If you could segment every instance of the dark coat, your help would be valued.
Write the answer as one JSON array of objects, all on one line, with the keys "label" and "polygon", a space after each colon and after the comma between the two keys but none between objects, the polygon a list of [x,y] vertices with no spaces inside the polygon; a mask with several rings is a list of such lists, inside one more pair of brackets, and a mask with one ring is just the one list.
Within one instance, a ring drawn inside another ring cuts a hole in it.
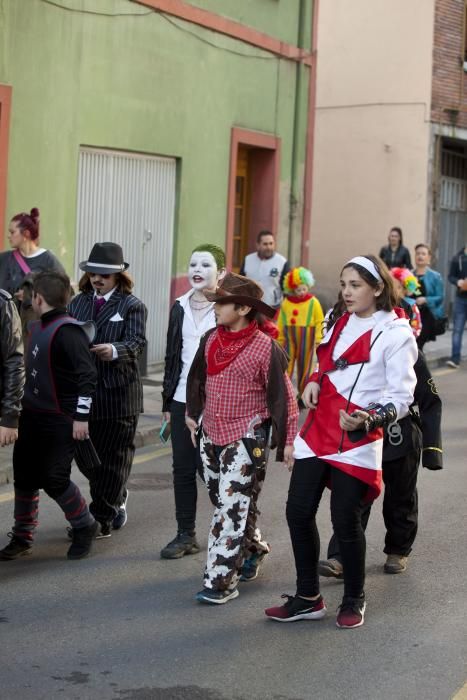
[{"label": "dark coat", "polygon": [[23,359],[23,346],[21,324],[16,306],[10,294],[0,289],[0,427],[17,428],[25,379]]},{"label": "dark coat", "polygon": [[422,449],[422,466],[432,470],[437,470],[443,468],[443,459],[441,429],[442,403],[423,354],[420,350],[414,368],[417,378],[414,396],[414,403],[411,408],[408,416],[398,421],[401,433],[400,444],[392,445],[389,433],[385,432],[383,448],[383,462],[399,459],[412,451]]},{"label": "dark coat", "polygon": [[[95,357],[98,376],[97,390],[92,404],[91,419],[131,416],[143,412],[143,392],[138,363],[138,359],[146,344],[145,329],[147,313],[146,307],[138,298],[131,294],[124,294],[115,290],[100,312],[95,320],[97,332],[94,344],[112,344],[117,350],[118,358],[111,361],[103,361]],[[69,312],[75,318],[81,321],[92,320],[94,292],[79,293],[70,303]]]},{"label": "dark coat", "polygon": [[379,256],[386,264],[389,268],[398,267],[404,267],[410,269],[412,268],[410,253],[408,249],[405,246],[401,245],[394,251],[392,251],[391,247],[388,245],[381,248]]},{"label": "dark coat", "polygon": [[[266,394],[266,401],[272,424],[271,448],[277,448],[276,461],[283,461],[284,450],[286,442],[288,417],[287,408],[287,392],[284,377],[288,364],[287,356],[283,350],[275,341],[271,339],[271,357]],[[199,348],[192,363],[187,382],[187,415],[198,421],[204,409],[206,398],[205,390],[207,371],[205,352],[207,338],[217,329],[213,328],[202,337]]]},{"label": "dark coat", "polygon": [[458,280],[467,278],[467,255],[462,248],[451,260],[448,278],[450,283],[456,287],[456,295],[462,298],[467,298],[467,291],[460,290],[457,284]]},{"label": "dark coat", "polygon": [[177,300],[173,305],[170,312],[168,327],[162,395],[163,403],[162,410],[165,412],[170,410],[170,405],[179,381],[182,369],[182,362],[183,330],[184,310],[181,304]]}]

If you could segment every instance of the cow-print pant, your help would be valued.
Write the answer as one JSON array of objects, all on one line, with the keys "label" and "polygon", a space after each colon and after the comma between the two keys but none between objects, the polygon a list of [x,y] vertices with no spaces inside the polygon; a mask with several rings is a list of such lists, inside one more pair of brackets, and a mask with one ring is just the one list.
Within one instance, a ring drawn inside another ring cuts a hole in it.
[{"label": "cow-print pant", "polygon": [[240,576],[240,570],[245,559],[259,552],[269,552],[270,546],[262,539],[260,530],[256,526],[258,511],[256,503],[264,481],[266,468],[266,460],[259,468],[253,465],[242,440],[221,447],[214,445],[204,433],[201,438],[200,449],[205,481],[211,501],[215,507],[209,533],[207,561],[204,576],[204,587],[217,590],[231,590],[235,588]]}]

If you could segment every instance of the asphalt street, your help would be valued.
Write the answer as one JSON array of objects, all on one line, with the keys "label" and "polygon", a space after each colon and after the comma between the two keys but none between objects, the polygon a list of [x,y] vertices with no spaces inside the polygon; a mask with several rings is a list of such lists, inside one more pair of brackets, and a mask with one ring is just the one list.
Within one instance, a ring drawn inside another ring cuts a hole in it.
[{"label": "asphalt street", "polygon": [[[467,680],[466,528],[465,523],[467,496],[466,451],[467,420],[465,406],[467,371],[440,370],[434,373],[444,402],[445,470],[438,472],[420,471],[420,530],[406,573],[394,577],[383,574],[383,528],[380,503],[375,505],[368,531],[367,576],[366,590],[368,603],[365,626],[354,631],[335,628],[335,610],[342,596],[342,583],[323,580],[322,590],[329,612],[323,620],[282,625],[265,619],[263,608],[280,602],[281,593],[294,593],[294,570],[284,512],[289,474],[282,465],[272,462],[260,503],[262,529],[273,548],[258,580],[242,585],[239,598],[223,606],[204,606],[194,601],[194,594],[201,588],[207,531],[211,510],[204,487],[200,484],[198,530],[203,552],[177,561],[161,561],[158,552],[175,533],[169,452],[148,447],[138,450],[130,485],[128,525],[109,539],[96,541],[92,555],[84,561],[67,562],[65,522],[57,506],[42,493],[39,530],[33,554],[12,562],[0,562],[2,597],[0,608],[1,665],[0,700],[257,700],[360,699],[447,700],[454,697]],[[12,522],[12,486],[0,488],[0,537],[5,541]],[[323,544],[330,534],[329,499],[325,494],[318,518]],[[86,489],[84,478],[74,471],[76,481]]]}]

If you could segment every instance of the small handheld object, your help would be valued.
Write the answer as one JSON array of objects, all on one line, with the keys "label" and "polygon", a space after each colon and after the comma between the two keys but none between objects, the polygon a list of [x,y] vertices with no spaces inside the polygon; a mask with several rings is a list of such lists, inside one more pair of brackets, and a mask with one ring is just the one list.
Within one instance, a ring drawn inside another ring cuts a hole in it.
[{"label": "small handheld object", "polygon": [[162,426],[159,433],[160,440],[165,444],[169,441],[171,434],[171,423],[167,421],[163,420]]},{"label": "small handheld object", "polygon": [[[390,403],[383,405],[376,403],[372,403],[366,408],[362,409],[368,416],[362,428],[352,431],[348,431],[348,435],[351,442],[357,442],[365,437],[370,432],[378,428],[385,428],[392,423],[397,420],[397,413],[394,405]],[[356,417],[359,415],[354,412],[350,416]]]}]

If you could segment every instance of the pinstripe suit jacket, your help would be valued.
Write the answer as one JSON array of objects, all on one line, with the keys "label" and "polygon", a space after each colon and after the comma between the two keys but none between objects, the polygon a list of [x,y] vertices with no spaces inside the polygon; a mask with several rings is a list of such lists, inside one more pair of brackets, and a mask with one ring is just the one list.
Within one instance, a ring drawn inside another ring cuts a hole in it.
[{"label": "pinstripe suit jacket", "polygon": [[[137,360],[146,344],[145,329],[147,310],[144,304],[132,294],[123,294],[116,289],[95,319],[97,334],[94,344],[109,343],[115,347],[119,358],[112,361],[103,361],[95,357],[98,373],[98,383],[91,410],[91,419],[131,416],[143,412],[143,390]],[[70,303],[69,312],[76,319],[82,321],[93,319],[93,292],[79,293]]]}]

